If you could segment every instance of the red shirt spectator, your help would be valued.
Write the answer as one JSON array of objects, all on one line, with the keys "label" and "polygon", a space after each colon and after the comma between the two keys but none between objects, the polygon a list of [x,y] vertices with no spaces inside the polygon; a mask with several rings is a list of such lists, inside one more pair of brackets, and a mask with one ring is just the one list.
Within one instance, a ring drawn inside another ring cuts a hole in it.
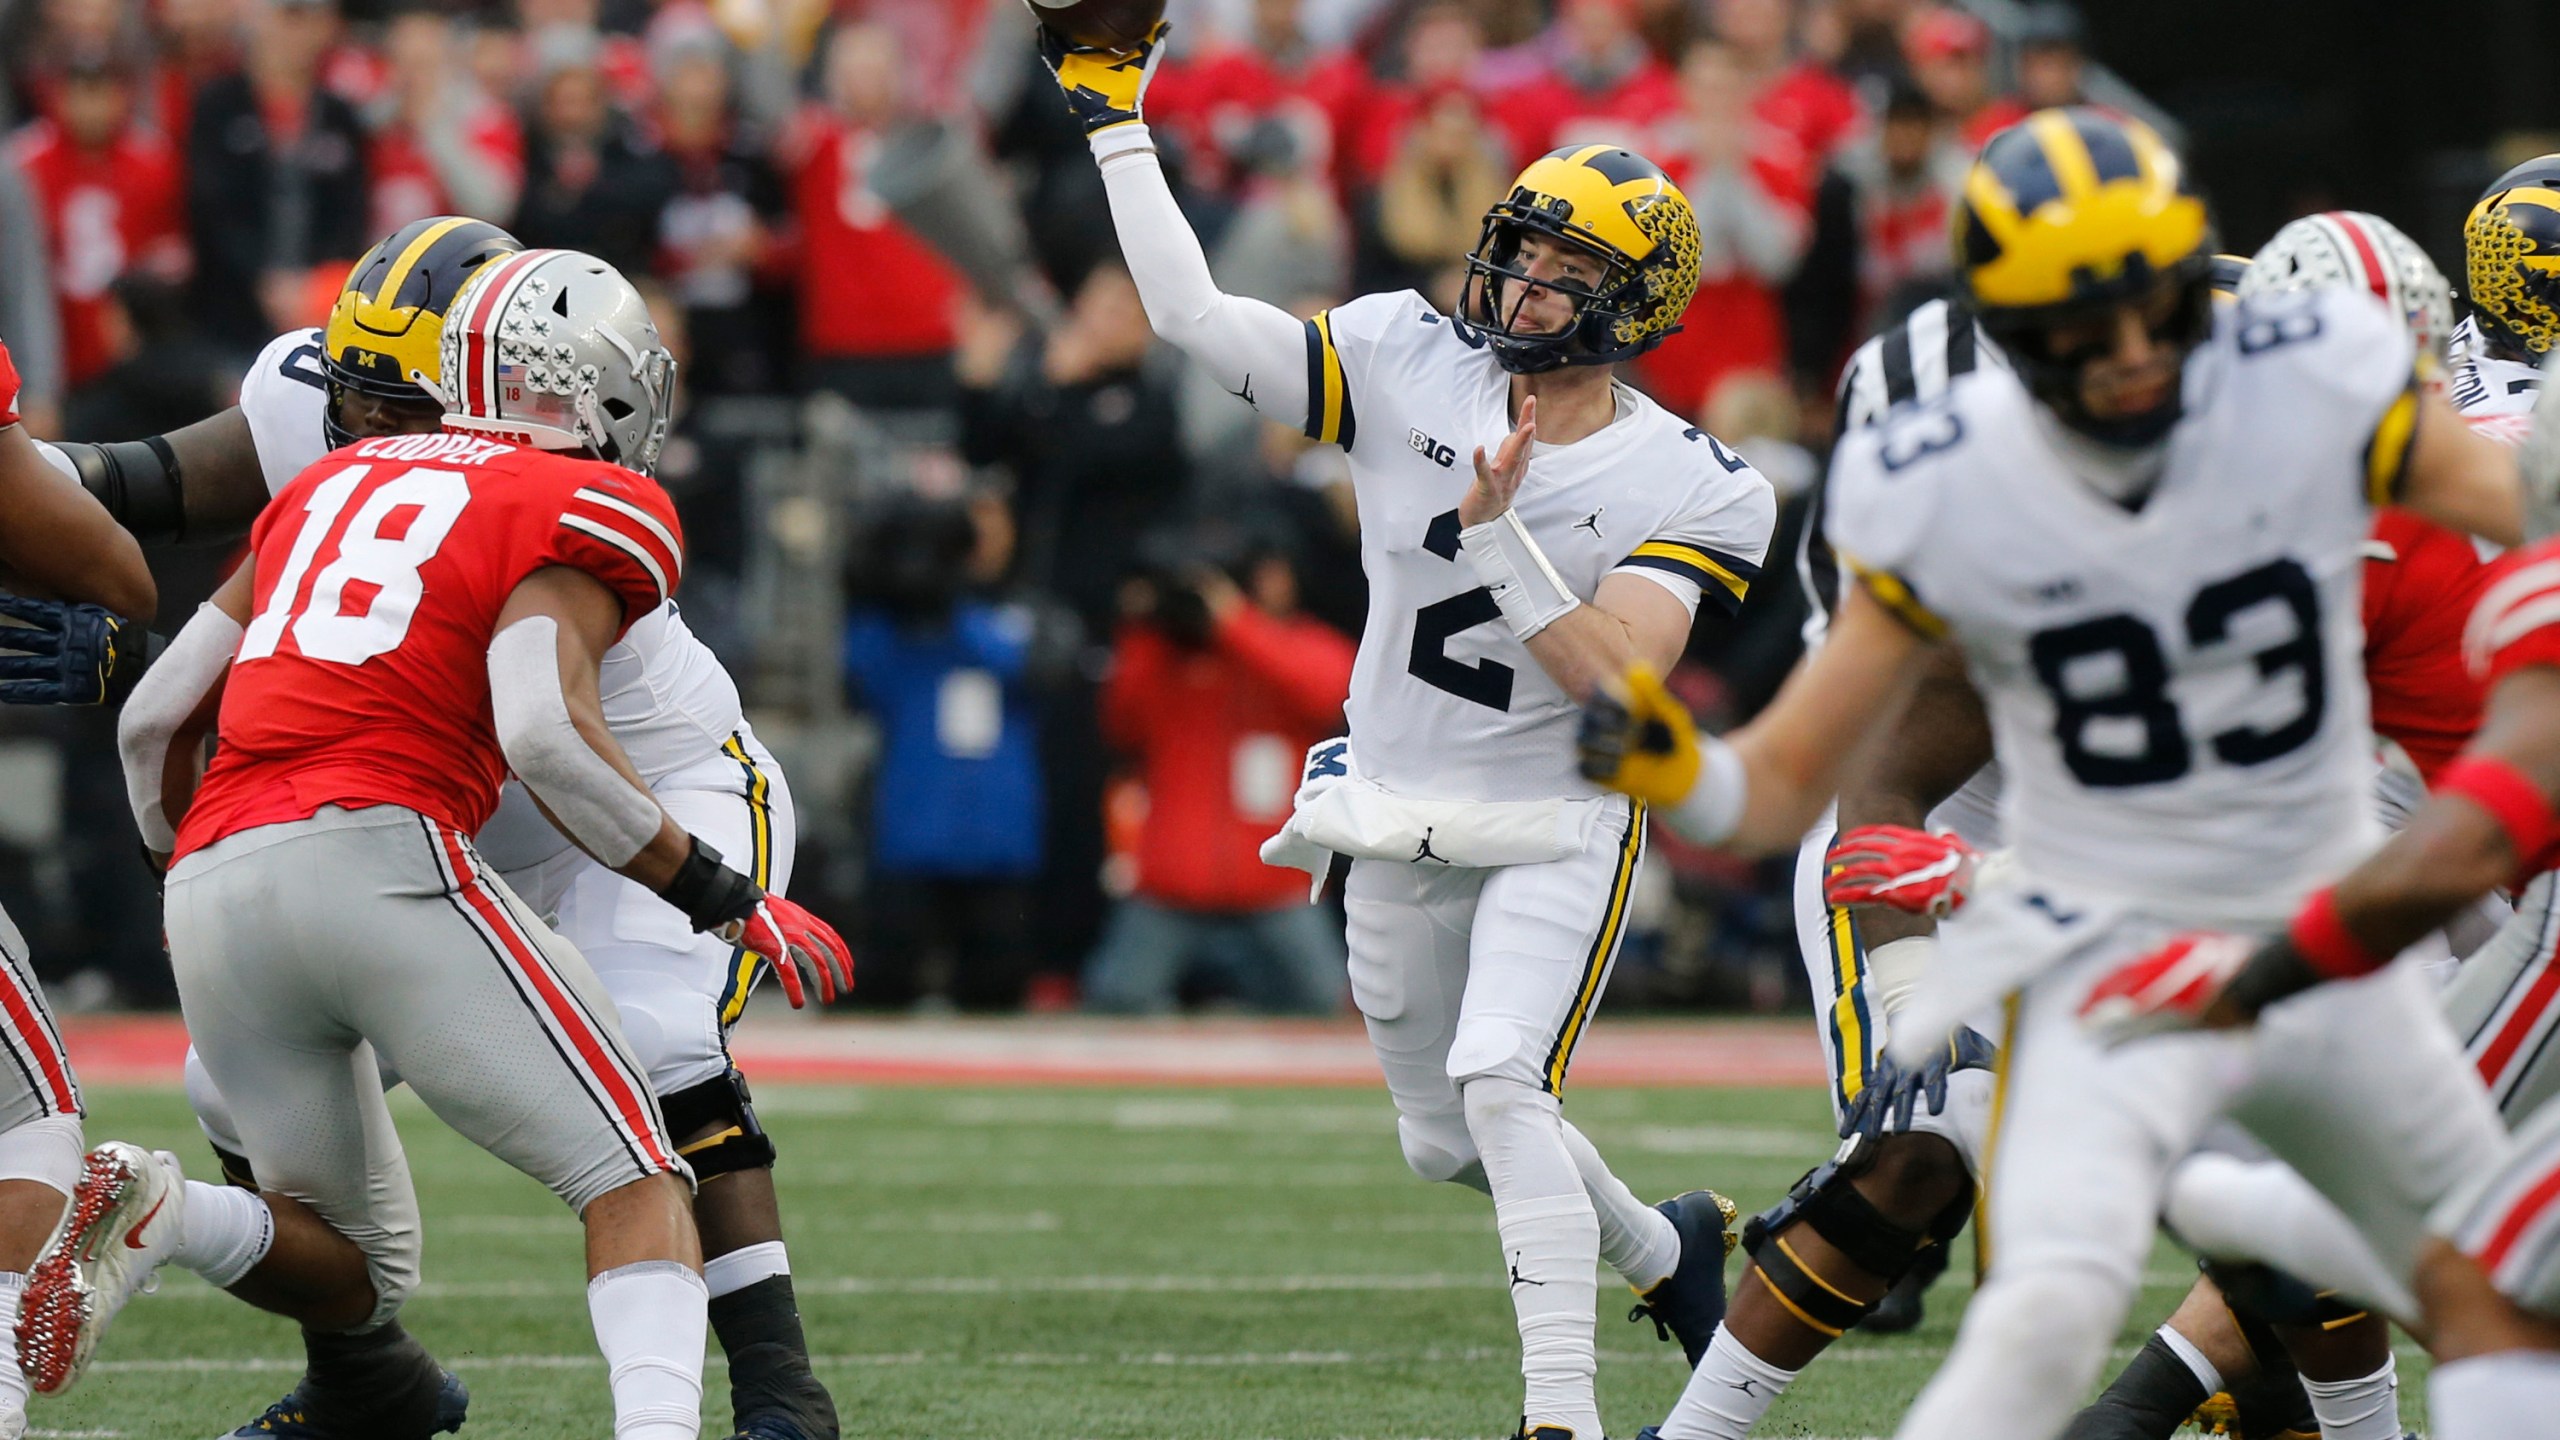
[{"label": "red shirt spectator", "polygon": [[[1398,155],[1406,133],[1433,100],[1454,88],[1481,93],[1477,81],[1483,58],[1483,33],[1477,17],[1460,3],[1440,3],[1426,6],[1414,16],[1404,35],[1401,81],[1377,88],[1341,138],[1346,165],[1341,170],[1345,191],[1373,185]],[[1506,163],[1525,160],[1506,138]]]},{"label": "red shirt spectator", "polygon": [[1151,127],[1178,138],[1197,184],[1224,191],[1239,179],[1235,151],[1262,121],[1277,120],[1290,126],[1309,161],[1326,173],[1334,173],[1347,137],[1357,132],[1374,87],[1366,69],[1350,52],[1310,50],[1291,39],[1281,46],[1224,44],[1181,60],[1168,60],[1148,89],[1146,108]]},{"label": "red shirt spectator", "polygon": [[1688,107],[1661,123],[1651,138],[1649,152],[1683,188],[1700,219],[1702,263],[1700,286],[1678,332],[1639,363],[1647,388],[1676,413],[1696,416],[1721,380],[1740,371],[1778,371],[1786,362],[1786,332],[1779,288],[1793,274],[1808,233],[1812,189],[1818,164],[1788,131],[1763,121],[1750,107],[1748,84],[1730,47],[1711,40],[1692,44],[1681,69]]},{"label": "red shirt spectator", "polygon": [[523,188],[526,154],[524,133],[513,112],[482,90],[467,69],[449,22],[440,13],[411,9],[394,18],[385,34],[386,73],[367,120],[374,131],[368,152],[373,232],[387,234],[414,220],[440,214],[512,216]]},{"label": "red shirt spectator", "polygon": [[1148,794],[1148,816],[1139,841],[1137,894],[1185,910],[1230,912],[1273,909],[1306,902],[1306,878],[1297,871],[1266,866],[1258,847],[1287,820],[1306,747],[1338,731],[1356,649],[1350,640],[1315,619],[1278,614],[1235,595],[1211,623],[1208,644],[1182,647],[1156,624],[1130,623],[1121,633],[1115,666],[1102,698],[1102,723],[1111,742],[1135,756]]},{"label": "red shirt spectator", "polygon": [[882,27],[856,24],[839,31],[827,56],[827,103],[804,111],[785,150],[794,211],[800,228],[802,333],[805,350],[819,357],[914,357],[949,351],[954,342],[953,308],[962,282],[948,264],[905,226],[871,188],[869,176],[887,127],[902,115],[898,38]]},{"label": "red shirt spectator", "polygon": [[1855,90],[1833,71],[1811,59],[1796,59],[1791,50],[1792,0],[1716,0],[1712,7],[1713,34],[1733,50],[1738,63],[1755,86],[1752,107],[1761,120],[1789,133],[1816,163],[1827,160],[1854,132],[1864,116]]},{"label": "red shirt spectator", "polygon": [[1526,158],[1577,141],[1631,141],[1682,106],[1681,89],[1667,66],[1650,54],[1638,26],[1634,0],[1563,0],[1556,29],[1558,52],[1543,76],[1493,97],[1493,116],[1511,136],[1518,152]]},{"label": "red shirt spectator", "polygon": [[179,157],[162,138],[132,122],[132,79],[119,68],[79,66],[66,73],[59,88],[59,120],[37,120],[16,137],[14,155],[43,210],[61,320],[66,383],[77,387],[107,369],[115,361],[107,325],[108,286],[130,269],[149,269],[175,280],[187,269],[185,182]]},{"label": "red shirt spectator", "polygon": [[2029,113],[2015,99],[1993,99],[1989,87],[1990,30],[1982,21],[1963,11],[1942,7],[1923,12],[1906,31],[1904,47],[1912,79],[1952,127],[1969,155],[1997,132]]}]

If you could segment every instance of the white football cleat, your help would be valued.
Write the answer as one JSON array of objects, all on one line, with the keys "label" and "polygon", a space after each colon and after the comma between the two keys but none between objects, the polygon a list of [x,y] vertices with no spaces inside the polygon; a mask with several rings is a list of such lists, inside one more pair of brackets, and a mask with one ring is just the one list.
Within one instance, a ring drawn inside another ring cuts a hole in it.
[{"label": "white football cleat", "polygon": [[183,1231],[184,1175],[174,1154],[154,1154],[129,1143],[110,1141],[89,1152],[64,1225],[31,1268],[17,1327],[18,1355],[34,1392],[58,1396],[76,1385],[112,1320],[134,1295],[156,1288],[156,1272],[176,1248]]}]

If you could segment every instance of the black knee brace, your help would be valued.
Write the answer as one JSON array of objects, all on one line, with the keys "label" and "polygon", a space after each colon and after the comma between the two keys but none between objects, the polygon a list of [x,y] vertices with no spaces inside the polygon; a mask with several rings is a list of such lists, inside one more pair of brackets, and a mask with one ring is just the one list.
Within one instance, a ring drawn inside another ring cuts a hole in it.
[{"label": "black knee brace", "polygon": [[[698,1181],[746,1170],[769,1168],[776,1163],[777,1151],[755,1114],[747,1081],[734,1067],[723,1076],[661,1097],[662,1112],[684,1159],[690,1164]],[[694,1141],[687,1138],[716,1126],[715,1132]]]},{"label": "black knee brace", "polygon": [[1972,1209],[1972,1182],[1922,1230],[1916,1230],[1891,1222],[1851,1183],[1875,1165],[1877,1146],[1861,1137],[1853,1137],[1832,1160],[1804,1175],[1781,1201],[1745,1224],[1742,1243],[1777,1296],[1817,1330],[1836,1336],[1871,1314],[1877,1302],[1856,1300],[1813,1271],[1784,1236],[1796,1226],[1805,1225],[1860,1269],[1890,1287],[1911,1270],[1922,1251],[1953,1239]]},{"label": "black knee brace", "polygon": [[2267,1325],[2305,1326],[2331,1329],[2364,1317],[2365,1309],[2341,1300],[2281,1270],[2263,1263],[2222,1261],[2201,1258],[2198,1268],[2217,1285],[2254,1352],[2283,1354],[2271,1336],[2263,1348],[2259,1341]]}]

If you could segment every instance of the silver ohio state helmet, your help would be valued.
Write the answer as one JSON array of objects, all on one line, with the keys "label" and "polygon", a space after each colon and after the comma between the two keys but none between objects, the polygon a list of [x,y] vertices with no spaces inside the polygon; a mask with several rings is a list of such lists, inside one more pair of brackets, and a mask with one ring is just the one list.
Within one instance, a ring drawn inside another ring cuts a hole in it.
[{"label": "silver ohio state helmet", "polygon": [[2390,222],[2366,212],[2329,211],[2298,219],[2285,226],[2255,255],[2235,291],[2242,300],[2257,294],[2332,285],[2350,286],[2375,295],[2405,319],[2420,350],[2444,362],[2453,325],[2451,290],[2446,278],[2420,247]]},{"label": "silver ohio state helmet", "polygon": [[676,362],[664,346],[643,298],[616,269],[589,254],[556,249],[521,252],[487,265],[462,289],[449,310],[441,341],[442,387],[429,386],[445,403],[447,429],[491,436],[546,451],[582,451],[645,475],[655,474],[671,412]]}]

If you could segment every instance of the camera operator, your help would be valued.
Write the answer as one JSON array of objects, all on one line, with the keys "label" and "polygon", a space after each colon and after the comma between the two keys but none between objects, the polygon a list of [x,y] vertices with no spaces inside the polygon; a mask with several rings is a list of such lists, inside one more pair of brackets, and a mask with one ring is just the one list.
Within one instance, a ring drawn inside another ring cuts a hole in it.
[{"label": "camera operator", "polygon": [[848,558],[844,660],[851,702],[875,715],[882,732],[869,831],[867,962],[856,1004],[893,1007],[946,1003],[968,1010],[1016,1009],[1032,964],[1032,883],[1045,862],[1042,758],[1035,734],[1032,691],[1043,647],[1029,610],[991,603],[972,592],[1002,574],[1011,561],[1011,526],[1000,499],[941,499],[899,493],[865,519]]},{"label": "camera operator", "polygon": [[1307,902],[1303,876],[1263,864],[1258,846],[1287,819],[1305,749],[1339,730],[1356,647],[1338,631],[1298,613],[1297,576],[1286,543],[1278,535],[1213,524],[1151,537],[1121,589],[1122,623],[1100,713],[1107,738],[1135,761],[1148,796],[1133,892],[1118,904],[1085,971],[1086,1007],[1115,1014],[1170,1011],[1186,974],[1202,961],[1221,966],[1236,997],[1252,1008],[1285,1013],[1331,1013],[1340,1007],[1346,984],[1343,934],[1338,917]]}]

